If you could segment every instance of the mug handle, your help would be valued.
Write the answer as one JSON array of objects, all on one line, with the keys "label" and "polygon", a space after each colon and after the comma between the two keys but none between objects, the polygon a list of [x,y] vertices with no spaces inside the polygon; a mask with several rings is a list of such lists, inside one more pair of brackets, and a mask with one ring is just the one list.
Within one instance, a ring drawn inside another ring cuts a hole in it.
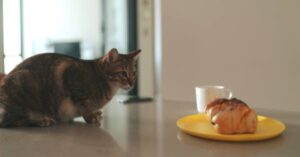
[{"label": "mug handle", "polygon": [[229,89],[225,89],[226,93],[226,94],[228,97],[226,98],[231,99],[233,96],[233,94],[231,90]]}]

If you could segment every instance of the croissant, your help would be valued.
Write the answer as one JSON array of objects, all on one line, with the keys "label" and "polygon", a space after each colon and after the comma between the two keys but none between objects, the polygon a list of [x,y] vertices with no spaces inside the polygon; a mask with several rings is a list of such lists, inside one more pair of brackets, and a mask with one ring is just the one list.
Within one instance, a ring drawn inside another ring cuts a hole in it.
[{"label": "croissant", "polygon": [[211,122],[217,130],[218,133],[225,134],[234,134],[251,133],[255,133],[257,127],[258,119],[257,121],[257,116],[254,110],[251,109],[247,104],[240,100],[236,98],[229,99],[221,98],[217,98],[206,106],[205,112],[208,116]]}]

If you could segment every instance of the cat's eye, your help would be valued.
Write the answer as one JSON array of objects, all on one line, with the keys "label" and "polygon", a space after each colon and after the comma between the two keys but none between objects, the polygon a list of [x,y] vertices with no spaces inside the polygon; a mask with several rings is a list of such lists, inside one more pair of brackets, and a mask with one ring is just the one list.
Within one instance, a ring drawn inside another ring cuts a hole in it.
[{"label": "cat's eye", "polygon": [[122,71],[121,74],[122,77],[128,77],[127,72],[126,71]]}]

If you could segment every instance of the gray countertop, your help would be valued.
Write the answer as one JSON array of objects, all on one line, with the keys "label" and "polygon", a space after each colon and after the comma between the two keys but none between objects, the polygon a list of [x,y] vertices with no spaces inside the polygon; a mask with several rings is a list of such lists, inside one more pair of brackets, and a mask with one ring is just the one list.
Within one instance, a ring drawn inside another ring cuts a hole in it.
[{"label": "gray countertop", "polygon": [[255,142],[225,142],[208,140],[195,137],[186,134],[180,131],[176,125],[176,121],[183,116],[196,113],[196,108],[194,104],[169,101],[159,101],[147,103],[133,104],[120,104],[113,100],[104,110],[102,124],[101,128],[92,125],[88,125],[83,122],[81,118],[77,119],[74,123],[62,124],[45,128],[26,128],[0,129],[0,157],[38,157],[43,156],[68,157],[66,156],[79,157],[85,156],[90,157],[96,156],[115,157],[121,156],[136,157],[181,157],[186,156],[193,157],[197,157],[201,156],[206,157],[212,156],[233,157],[254,157],[299,156],[300,152],[299,146],[300,144],[300,113],[294,112],[280,111],[264,109],[256,109],[258,114],[272,117],[284,122],[287,127],[285,131],[282,135],[270,140]]}]

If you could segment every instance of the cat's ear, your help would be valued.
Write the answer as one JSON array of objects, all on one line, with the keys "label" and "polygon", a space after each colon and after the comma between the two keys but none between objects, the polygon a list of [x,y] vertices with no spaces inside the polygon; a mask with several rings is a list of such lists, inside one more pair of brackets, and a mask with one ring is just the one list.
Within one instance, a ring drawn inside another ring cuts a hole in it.
[{"label": "cat's ear", "polygon": [[110,63],[115,62],[118,58],[119,57],[118,50],[115,48],[112,49],[108,52],[109,53],[105,55],[103,59],[108,62]]},{"label": "cat's ear", "polygon": [[137,59],[138,55],[141,51],[141,49],[140,49],[133,51],[128,54],[129,57],[134,59],[135,61]]}]

